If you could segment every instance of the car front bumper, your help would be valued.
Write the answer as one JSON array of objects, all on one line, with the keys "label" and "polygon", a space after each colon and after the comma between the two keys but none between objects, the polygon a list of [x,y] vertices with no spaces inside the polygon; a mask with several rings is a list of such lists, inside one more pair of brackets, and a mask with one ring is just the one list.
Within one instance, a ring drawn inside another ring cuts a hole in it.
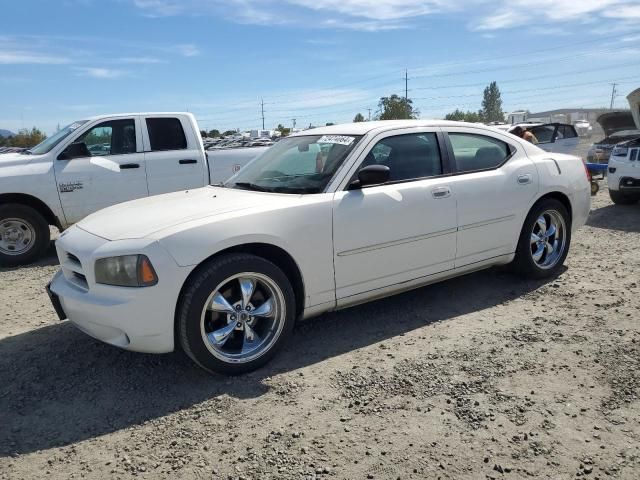
[{"label": "car front bumper", "polygon": [[[150,353],[166,353],[174,350],[174,318],[177,301],[181,288],[191,269],[178,266],[166,251],[155,242],[142,245],[141,241],[124,241],[110,242],[95,236],[76,227],[72,227],[55,243],[62,269],[56,273],[48,287],[50,298],[59,316],[65,317],[80,330],[103,342],[129,350]],[[97,258],[127,254],[146,254],[153,264],[159,278],[158,284],[152,287],[134,288],[96,284],[93,275],[93,266]]]}]

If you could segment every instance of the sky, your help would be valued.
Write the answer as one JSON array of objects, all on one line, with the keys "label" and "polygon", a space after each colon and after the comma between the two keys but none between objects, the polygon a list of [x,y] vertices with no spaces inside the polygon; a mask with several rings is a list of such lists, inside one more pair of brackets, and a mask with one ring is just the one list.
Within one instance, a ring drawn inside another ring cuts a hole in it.
[{"label": "sky", "polygon": [[380,96],[405,95],[405,71],[408,78],[408,93],[423,118],[440,118],[457,108],[479,110],[484,87],[495,79],[502,92],[504,111],[527,109],[533,112],[568,107],[609,107],[613,83],[617,83],[614,107],[627,108],[625,95],[640,85],[640,0],[278,0],[24,0],[4,2],[0,19],[0,129],[18,130],[35,126],[48,133],[73,121],[97,114],[146,111],[188,111],[194,113],[202,129],[261,129],[263,101],[266,129],[280,124],[299,127],[351,121],[357,113],[375,116]]}]

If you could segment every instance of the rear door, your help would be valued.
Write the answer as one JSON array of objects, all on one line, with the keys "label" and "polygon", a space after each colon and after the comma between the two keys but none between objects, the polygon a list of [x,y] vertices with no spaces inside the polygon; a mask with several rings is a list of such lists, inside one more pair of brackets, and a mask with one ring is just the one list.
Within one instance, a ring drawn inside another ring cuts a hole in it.
[{"label": "rear door", "polygon": [[143,197],[148,195],[144,153],[142,147],[139,119],[135,117],[125,117],[101,122],[89,128],[78,136],[73,143],[84,143],[86,147],[86,156],[65,160],[62,153],[54,163],[54,170],[61,202],[67,224],[75,223],[91,213],[111,205]]},{"label": "rear door", "polygon": [[450,178],[451,189],[457,201],[458,223],[456,268],[462,267],[513,253],[517,242],[524,219],[538,190],[538,174],[535,165],[516,142],[511,143],[509,137],[477,129],[462,127],[447,127],[450,155],[454,158],[456,175]]},{"label": "rear door", "polygon": [[186,116],[172,115],[143,116],[142,125],[149,195],[153,195],[202,187],[208,183],[207,173],[202,156],[200,141],[196,136],[191,124]]}]

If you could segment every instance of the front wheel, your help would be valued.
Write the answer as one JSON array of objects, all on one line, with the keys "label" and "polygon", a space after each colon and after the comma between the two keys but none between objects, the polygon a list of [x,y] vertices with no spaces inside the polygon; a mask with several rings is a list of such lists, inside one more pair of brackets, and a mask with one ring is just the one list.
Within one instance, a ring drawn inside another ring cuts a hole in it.
[{"label": "front wheel", "polygon": [[28,206],[20,204],[5,204],[0,206],[0,266],[14,266],[26,264],[36,259],[42,255],[49,245],[50,241],[49,225],[42,215],[34,209]]},{"label": "front wheel", "polygon": [[611,199],[615,204],[622,205],[631,205],[637,203],[640,198],[640,195],[626,194],[622,192],[614,190],[609,190],[609,194]]},{"label": "front wheel", "polygon": [[571,239],[571,225],[569,213],[562,203],[554,199],[545,199],[536,203],[527,216],[520,235],[513,266],[516,272],[524,276],[532,278],[546,278],[556,275],[563,264],[569,251]]},{"label": "front wheel", "polygon": [[203,266],[189,281],[185,288],[177,313],[177,331],[181,347],[193,361],[206,370],[231,375],[243,373],[256,369],[273,357],[292,331],[295,317],[295,297],[290,283],[284,273],[273,263],[263,258],[247,254],[229,254],[213,260]]}]

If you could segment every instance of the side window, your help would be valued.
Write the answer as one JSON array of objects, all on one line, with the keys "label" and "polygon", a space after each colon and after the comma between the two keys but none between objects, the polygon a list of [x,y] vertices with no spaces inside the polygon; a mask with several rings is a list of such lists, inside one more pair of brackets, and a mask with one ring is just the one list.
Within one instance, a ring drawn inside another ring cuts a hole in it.
[{"label": "side window", "polygon": [[125,119],[121,120],[114,120],[101,123],[92,128],[75,142],[84,142],[92,156],[116,155],[134,153],[136,152],[136,138],[135,123],[133,119]]},{"label": "side window", "polygon": [[553,143],[554,139],[555,126],[551,125],[543,125],[535,127],[529,128],[529,129],[538,140],[538,143]]},{"label": "side window", "polygon": [[452,146],[458,172],[469,172],[496,168],[503,164],[511,154],[511,147],[506,143],[491,137],[477,134],[457,133],[449,133],[448,135]]},{"label": "side window", "polygon": [[633,149],[632,151],[631,149],[630,159],[631,161],[635,161],[638,160],[640,152],[640,149]]},{"label": "side window", "polygon": [[146,123],[149,136],[151,151],[182,150],[187,148],[187,143],[184,131],[179,118],[147,118]]},{"label": "side window", "polygon": [[388,166],[390,170],[390,181],[402,181],[434,176],[442,174],[442,163],[436,133],[419,133],[394,136],[385,138],[379,142],[370,150],[361,167],[378,164]]},{"label": "side window", "polygon": [[573,138],[577,137],[577,134],[574,127],[569,125],[562,125],[559,127],[559,131],[562,135],[562,138],[568,139],[569,138]]}]

